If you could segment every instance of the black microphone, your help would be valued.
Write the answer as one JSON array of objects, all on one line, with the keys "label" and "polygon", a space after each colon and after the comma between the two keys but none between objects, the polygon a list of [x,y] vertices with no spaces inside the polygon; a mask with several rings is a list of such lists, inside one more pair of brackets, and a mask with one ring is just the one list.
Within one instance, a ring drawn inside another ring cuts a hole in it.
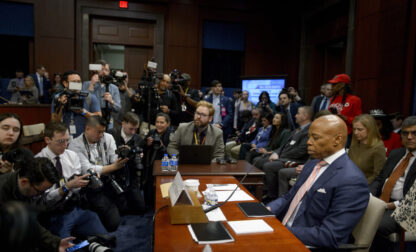
[{"label": "black microphone", "polygon": [[233,195],[235,192],[239,187],[248,175],[251,170],[253,169],[254,165],[250,167],[250,168],[243,177],[237,185],[235,189],[234,189],[230,195],[224,202],[220,203],[219,203],[208,208],[204,210],[204,213],[207,213],[211,211],[216,209],[216,208],[220,207],[229,201],[229,200]]}]

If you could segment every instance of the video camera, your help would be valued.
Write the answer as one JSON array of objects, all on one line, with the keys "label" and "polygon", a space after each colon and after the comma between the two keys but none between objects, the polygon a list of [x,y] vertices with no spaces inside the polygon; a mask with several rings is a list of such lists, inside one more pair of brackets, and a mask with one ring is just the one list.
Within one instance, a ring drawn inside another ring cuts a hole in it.
[{"label": "video camera", "polygon": [[186,85],[187,81],[186,79],[182,77],[180,72],[176,69],[174,69],[170,74],[172,87],[172,91],[179,92],[179,86],[180,84],[183,88]]},{"label": "video camera", "polygon": [[[70,82],[68,87],[69,88],[62,91],[57,98],[54,99],[56,111],[59,111],[63,106],[65,110],[82,110],[84,107],[84,97],[88,97],[88,92],[81,91],[82,89],[82,83],[72,82]],[[62,104],[58,99],[64,95],[68,96],[67,97],[67,101],[66,104]]]},{"label": "video camera", "polygon": [[118,86],[118,87],[124,85],[124,81],[125,81],[127,77],[127,73],[125,73],[119,70],[112,70],[110,71],[110,75],[112,78],[112,83]]}]

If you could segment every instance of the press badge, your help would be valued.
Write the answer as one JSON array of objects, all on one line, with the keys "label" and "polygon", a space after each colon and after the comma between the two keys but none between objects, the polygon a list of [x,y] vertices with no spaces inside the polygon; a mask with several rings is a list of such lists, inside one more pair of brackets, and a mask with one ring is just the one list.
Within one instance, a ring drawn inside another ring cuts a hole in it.
[{"label": "press badge", "polygon": [[297,141],[293,140],[290,142],[290,145],[294,145],[296,142]]},{"label": "press badge", "polygon": [[181,107],[182,107],[182,111],[184,112],[188,109],[187,108],[185,104],[182,104]]},{"label": "press badge", "polygon": [[75,135],[76,133],[76,127],[73,123],[73,121],[69,126],[69,130],[71,135]]}]

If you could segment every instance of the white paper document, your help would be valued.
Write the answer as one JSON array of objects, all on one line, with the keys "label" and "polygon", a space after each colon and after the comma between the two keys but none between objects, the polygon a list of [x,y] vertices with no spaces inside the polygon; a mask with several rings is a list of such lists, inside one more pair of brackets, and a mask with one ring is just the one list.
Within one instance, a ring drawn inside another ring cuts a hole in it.
[{"label": "white paper document", "polygon": [[229,221],[227,222],[228,224],[233,230],[236,234],[245,234],[258,233],[273,232],[273,228],[264,221],[264,220],[260,219],[256,219],[256,220],[233,221]]},{"label": "white paper document", "polygon": [[[219,207],[207,213],[206,214],[207,217],[209,221],[227,221],[227,220],[221,209]],[[204,210],[210,207],[210,206],[203,204],[202,206]]]},{"label": "white paper document", "polygon": [[[249,201],[254,200],[251,196],[244,191],[242,190],[236,190],[232,197],[228,200],[231,201]],[[229,197],[232,192],[233,191],[216,191],[216,192],[218,196],[218,202],[223,202]]]},{"label": "white paper document", "polygon": [[[207,188],[210,186],[208,185],[212,185],[214,190],[217,191],[225,191],[234,190],[236,188],[237,184],[207,184]],[[241,190],[241,188],[236,189],[239,190]]]}]

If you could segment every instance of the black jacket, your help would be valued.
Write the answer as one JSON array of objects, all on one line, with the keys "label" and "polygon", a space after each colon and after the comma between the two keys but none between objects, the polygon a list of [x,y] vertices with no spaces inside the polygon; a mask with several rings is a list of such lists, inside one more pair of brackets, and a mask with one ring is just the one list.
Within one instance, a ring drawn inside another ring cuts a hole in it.
[{"label": "black jacket", "polygon": [[285,161],[293,161],[297,163],[301,164],[305,163],[309,156],[307,152],[307,148],[308,132],[310,124],[300,131],[301,132],[296,133],[296,129],[292,131],[285,145],[281,146],[280,148],[275,151],[279,156],[279,160]]}]

